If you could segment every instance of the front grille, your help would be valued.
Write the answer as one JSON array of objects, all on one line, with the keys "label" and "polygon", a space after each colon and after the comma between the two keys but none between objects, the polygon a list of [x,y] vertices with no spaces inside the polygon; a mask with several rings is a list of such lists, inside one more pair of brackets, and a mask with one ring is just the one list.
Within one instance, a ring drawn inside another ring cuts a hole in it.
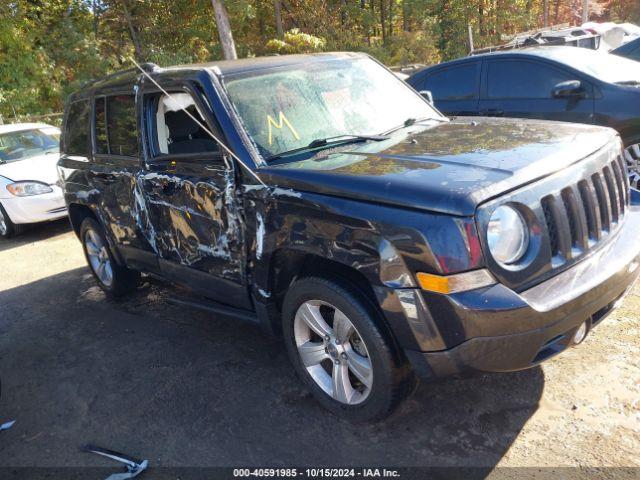
[{"label": "front grille", "polygon": [[601,239],[614,231],[620,224],[629,205],[628,180],[624,159],[619,156],[602,166],[599,170],[571,185],[564,187],[557,193],[545,196],[541,201],[542,208],[548,232],[548,238],[552,259],[552,266],[557,267],[580,256],[598,243]]}]

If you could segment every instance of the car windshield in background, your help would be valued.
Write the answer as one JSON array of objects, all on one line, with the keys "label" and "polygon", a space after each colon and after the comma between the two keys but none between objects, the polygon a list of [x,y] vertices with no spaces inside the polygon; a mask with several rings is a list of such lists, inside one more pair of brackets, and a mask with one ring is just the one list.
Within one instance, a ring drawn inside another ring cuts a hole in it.
[{"label": "car windshield in background", "polygon": [[31,129],[0,134],[0,163],[4,163],[22,160],[50,153],[54,154],[59,152],[59,134],[57,130],[49,129]]},{"label": "car windshield in background", "polygon": [[563,55],[560,61],[576,69],[584,72],[608,83],[627,83],[640,82],[640,62],[615,55],[581,48],[577,48],[568,55]]},{"label": "car windshield in background", "polygon": [[[442,118],[422,97],[373,60],[362,58],[313,62],[289,67],[229,76],[225,78],[225,87],[248,132],[266,158],[306,147],[319,140],[346,137],[378,135],[402,125],[409,119]],[[313,145],[325,145],[331,142],[317,142]]]}]

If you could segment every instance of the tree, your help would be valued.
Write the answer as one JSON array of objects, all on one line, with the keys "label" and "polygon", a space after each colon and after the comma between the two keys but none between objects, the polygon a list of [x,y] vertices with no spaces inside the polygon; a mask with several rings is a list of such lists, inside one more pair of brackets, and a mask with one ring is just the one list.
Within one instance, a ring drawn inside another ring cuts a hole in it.
[{"label": "tree", "polygon": [[[469,25],[473,28],[475,46],[479,48],[504,43],[504,36],[542,27],[546,16],[549,23],[581,23],[583,0],[237,0],[226,2],[219,0],[0,0],[0,114],[6,119],[14,118],[13,108],[19,117],[61,112],[66,96],[86,82],[117,70],[131,67],[129,57],[156,63],[162,66],[210,61],[216,58],[246,57],[277,53],[344,50],[366,52],[388,65],[415,63],[429,64],[466,55],[465,42]],[[590,18],[594,20],[640,22],[640,2],[636,0],[589,0]]]},{"label": "tree", "polygon": [[216,19],[216,23],[224,57],[227,60],[237,59],[237,56],[235,44],[232,33],[227,11],[222,0],[212,0],[212,4],[214,9]]},{"label": "tree", "polygon": [[139,61],[143,61],[144,60],[142,51],[142,47],[139,40],[137,31],[135,26],[134,26],[130,12],[127,6],[127,0],[122,0],[121,2],[125,18],[130,34],[132,42],[134,46],[136,59]]},{"label": "tree", "polygon": [[277,36],[278,38],[282,38],[284,33],[283,30],[283,26],[281,12],[281,0],[274,0],[274,11],[276,28]]}]

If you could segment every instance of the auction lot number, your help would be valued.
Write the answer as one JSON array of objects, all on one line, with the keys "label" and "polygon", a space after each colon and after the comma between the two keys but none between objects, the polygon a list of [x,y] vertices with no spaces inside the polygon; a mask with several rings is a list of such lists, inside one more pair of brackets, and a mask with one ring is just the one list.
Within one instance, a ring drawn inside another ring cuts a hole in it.
[{"label": "auction lot number", "polygon": [[288,468],[258,468],[250,469],[246,468],[244,469],[233,469],[233,476],[238,478],[245,477],[260,477],[293,478],[297,477],[304,478],[393,478],[401,477],[396,470],[381,468],[308,468],[304,469]]}]

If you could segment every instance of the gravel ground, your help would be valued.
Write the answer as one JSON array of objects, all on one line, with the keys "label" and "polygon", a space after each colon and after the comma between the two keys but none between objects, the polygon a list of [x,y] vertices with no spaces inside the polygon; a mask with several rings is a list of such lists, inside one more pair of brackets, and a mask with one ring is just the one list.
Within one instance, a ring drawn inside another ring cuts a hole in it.
[{"label": "gravel ground", "polygon": [[107,301],[88,273],[79,243],[65,221],[36,227],[16,239],[0,243],[0,375],[2,379],[0,422],[15,418],[15,427],[0,434],[0,467],[109,466],[100,458],[77,451],[81,444],[94,443],[149,459],[153,466],[266,466],[308,465],[481,466],[490,469],[496,466],[559,467],[640,467],[640,292],[637,287],[628,295],[621,308],[595,329],[581,346],[568,351],[539,368],[522,372],[420,385],[416,393],[386,422],[373,425],[355,425],[339,420],[320,408],[295,378],[280,340],[265,336],[256,328],[172,305],[166,301],[175,287],[150,280],[135,294],[119,302]]}]

